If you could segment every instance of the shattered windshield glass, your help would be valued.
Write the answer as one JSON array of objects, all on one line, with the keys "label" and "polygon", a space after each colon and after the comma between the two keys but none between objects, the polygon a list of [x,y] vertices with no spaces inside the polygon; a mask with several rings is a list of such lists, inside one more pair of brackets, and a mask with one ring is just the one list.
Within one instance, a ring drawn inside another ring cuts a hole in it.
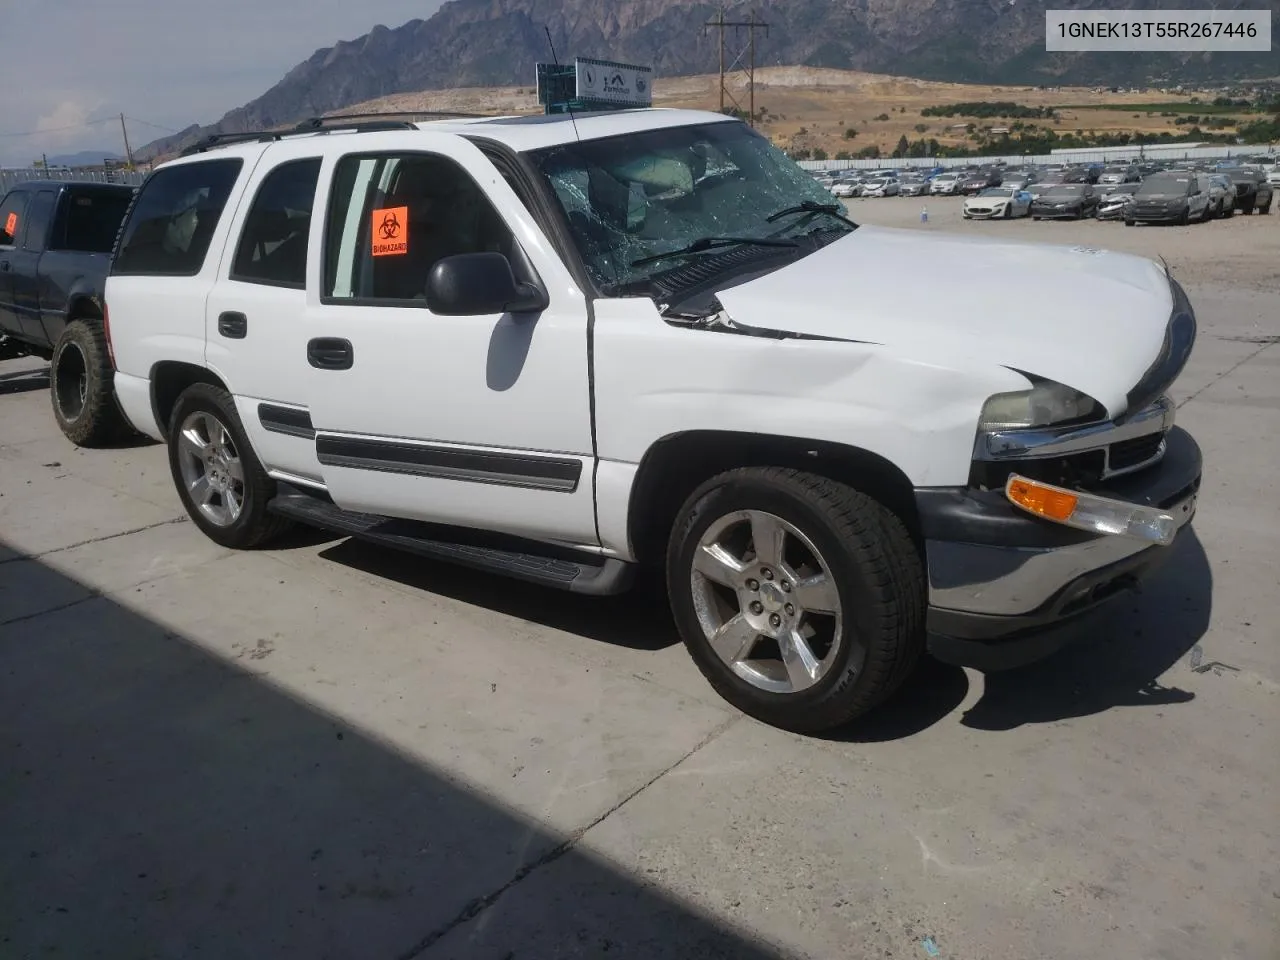
[{"label": "shattered windshield glass", "polygon": [[[530,153],[529,158],[549,183],[566,216],[574,240],[594,281],[605,292],[641,286],[646,279],[673,267],[672,260],[635,264],[640,260],[687,246],[704,238],[790,239],[817,229],[847,231],[854,228],[832,214],[799,207],[803,205],[829,207],[834,202],[830,193],[771,143],[743,123],[715,123],[647,130],[613,137],[565,144]],[[771,223],[769,215],[793,207],[798,210]],[[759,249],[776,255],[777,247]]]}]

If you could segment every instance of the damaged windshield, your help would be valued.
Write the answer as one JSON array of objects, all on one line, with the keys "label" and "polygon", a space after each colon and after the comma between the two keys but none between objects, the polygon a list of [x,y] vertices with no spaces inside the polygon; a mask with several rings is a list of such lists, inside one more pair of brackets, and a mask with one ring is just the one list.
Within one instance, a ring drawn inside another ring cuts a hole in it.
[{"label": "damaged windshield", "polygon": [[[855,228],[834,206],[830,193],[762,136],[738,121],[648,130],[608,138],[563,144],[528,155],[549,184],[565,213],[574,240],[595,283],[604,291],[642,288],[647,278],[668,270],[677,262],[660,255],[697,245],[714,250],[723,238],[732,238],[740,246],[751,240],[772,241],[756,248],[763,254],[777,254],[778,241],[793,240],[815,230],[847,232]],[[780,210],[788,213],[771,222]]]}]

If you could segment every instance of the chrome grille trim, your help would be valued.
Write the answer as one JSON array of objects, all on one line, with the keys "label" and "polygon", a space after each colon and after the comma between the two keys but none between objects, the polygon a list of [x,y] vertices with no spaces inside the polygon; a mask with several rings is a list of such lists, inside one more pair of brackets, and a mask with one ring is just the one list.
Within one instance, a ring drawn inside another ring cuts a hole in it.
[{"label": "chrome grille trim", "polygon": [[[1011,430],[980,433],[975,444],[974,460],[997,461],[1036,458],[1048,458],[1096,450],[1106,450],[1111,444],[1155,433],[1165,433],[1174,425],[1175,411],[1172,400],[1163,397],[1124,421],[1105,421],[1068,427]],[[1124,472],[1131,472],[1137,468],[1126,468]]]}]

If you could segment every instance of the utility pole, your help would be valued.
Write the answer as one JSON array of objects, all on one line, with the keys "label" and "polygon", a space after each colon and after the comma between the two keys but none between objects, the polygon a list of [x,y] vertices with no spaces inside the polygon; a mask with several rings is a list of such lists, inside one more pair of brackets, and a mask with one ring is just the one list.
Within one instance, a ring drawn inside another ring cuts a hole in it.
[{"label": "utility pole", "polygon": [[127,161],[129,170],[133,170],[134,164],[133,157],[129,143],[127,133],[124,114],[120,113],[120,119]]},{"label": "utility pole", "polygon": [[[729,75],[736,71],[746,57],[746,63],[742,68],[748,85],[748,122],[753,127],[755,122],[754,77],[756,62],[756,30],[763,30],[768,35],[768,24],[758,19],[753,9],[748,20],[726,20],[725,9],[722,5],[716,18],[704,24],[704,36],[708,28],[717,28],[719,35],[719,96],[720,112],[724,112],[728,100],[741,112],[743,106],[730,90],[728,83]],[[740,40],[741,31],[744,27],[748,33],[746,46],[739,49],[726,69],[726,31],[729,27],[733,29],[735,40]]]}]

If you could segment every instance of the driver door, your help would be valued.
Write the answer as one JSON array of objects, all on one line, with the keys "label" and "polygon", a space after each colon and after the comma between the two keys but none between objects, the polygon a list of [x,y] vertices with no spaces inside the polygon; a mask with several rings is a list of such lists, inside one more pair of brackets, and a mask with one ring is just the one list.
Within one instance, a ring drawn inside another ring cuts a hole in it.
[{"label": "driver door", "polygon": [[[324,484],[336,504],[349,510],[485,529],[578,546],[595,546],[594,462],[589,389],[586,299],[519,197],[481,150],[457,135],[409,131],[362,135],[347,154],[327,159],[320,195],[328,195],[319,262],[309,265],[306,361],[311,369],[308,401]],[[479,252],[502,253],[520,278],[538,284],[548,294],[549,306],[535,314],[443,316],[428,309],[424,293],[432,265],[447,256]]]}]

